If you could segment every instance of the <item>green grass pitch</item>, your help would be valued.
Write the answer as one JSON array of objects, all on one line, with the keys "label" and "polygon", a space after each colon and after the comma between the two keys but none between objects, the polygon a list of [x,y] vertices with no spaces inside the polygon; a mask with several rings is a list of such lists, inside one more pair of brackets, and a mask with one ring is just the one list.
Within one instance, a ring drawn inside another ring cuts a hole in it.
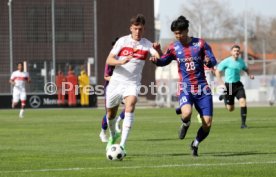
[{"label": "green grass pitch", "polygon": [[122,161],[108,161],[105,156],[105,144],[100,141],[99,136],[101,125],[101,118],[104,113],[103,109],[27,109],[24,119],[18,119],[18,110],[0,110],[0,177],[99,177],[109,176],[118,177],[175,177],[179,176],[212,177],[271,177],[276,176],[276,112],[274,107],[248,107],[248,129],[240,129],[239,107],[232,114],[221,108],[215,108],[214,113],[214,119],[212,129],[208,138],[200,144],[198,158],[192,157],[189,147],[200,125],[197,121],[194,113],[191,126],[184,140],[179,140],[177,134],[180,123],[179,117],[174,113],[174,109],[136,109],[135,122],[127,143],[127,157]]}]

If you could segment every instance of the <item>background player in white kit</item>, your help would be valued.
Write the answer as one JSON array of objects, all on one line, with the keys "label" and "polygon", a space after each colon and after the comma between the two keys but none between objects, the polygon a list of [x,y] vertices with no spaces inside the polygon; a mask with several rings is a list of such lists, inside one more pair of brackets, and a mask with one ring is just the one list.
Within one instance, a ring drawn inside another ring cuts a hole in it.
[{"label": "background player in white kit", "polygon": [[156,44],[154,45],[148,40],[142,37],[144,31],[145,19],[143,15],[139,14],[131,19],[130,24],[130,28],[131,34],[120,38],[116,43],[109,55],[106,62],[109,65],[115,66],[115,68],[108,87],[106,93],[107,122],[110,132],[110,137],[106,149],[108,149],[119,138],[119,134],[115,132],[116,115],[119,105],[124,98],[125,102],[125,117],[122,128],[122,135],[120,145],[125,151],[125,145],[128,135],[133,123],[134,119],[134,112],[140,85],[142,70],[149,53],[153,56],[157,57],[159,56],[158,52],[153,48],[155,47],[160,52],[160,45]]},{"label": "background player in white kit", "polygon": [[24,72],[23,69],[23,64],[24,63],[20,62],[17,64],[17,68],[18,70],[13,72],[12,74],[9,82],[13,85],[13,93],[12,108],[16,108],[15,107],[18,103],[20,99],[21,101],[21,109],[19,115],[20,119],[24,117],[24,108],[26,104],[26,93],[25,84],[26,82],[30,82],[30,78],[28,72]]}]

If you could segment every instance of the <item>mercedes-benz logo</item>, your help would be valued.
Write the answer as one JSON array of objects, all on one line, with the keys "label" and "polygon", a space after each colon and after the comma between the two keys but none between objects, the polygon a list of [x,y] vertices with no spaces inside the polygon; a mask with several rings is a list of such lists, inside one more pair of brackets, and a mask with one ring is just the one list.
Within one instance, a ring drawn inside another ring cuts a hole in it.
[{"label": "mercedes-benz logo", "polygon": [[37,96],[31,96],[30,100],[29,98],[29,103],[32,108],[38,108],[41,104],[41,99]]}]

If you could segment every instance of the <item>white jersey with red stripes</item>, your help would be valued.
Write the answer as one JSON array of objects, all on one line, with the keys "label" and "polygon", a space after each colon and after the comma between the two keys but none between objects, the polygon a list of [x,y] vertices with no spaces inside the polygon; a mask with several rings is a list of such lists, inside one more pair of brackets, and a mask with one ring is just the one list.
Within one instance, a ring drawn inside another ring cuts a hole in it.
[{"label": "white jersey with red stripes", "polygon": [[148,53],[152,54],[150,55],[154,55],[158,52],[152,47],[152,43],[148,40],[144,38],[143,37],[140,41],[136,41],[132,39],[131,35],[127,35],[120,38],[116,43],[111,51],[111,54],[116,55],[117,60],[122,60],[126,58],[127,56],[132,55],[133,57],[129,62],[123,65],[116,66],[113,72],[110,82],[115,82],[133,84],[139,85],[141,80],[141,76],[143,68],[145,61],[148,56]]},{"label": "white jersey with red stripes", "polygon": [[10,80],[14,81],[15,83],[14,87],[18,88],[19,89],[25,89],[25,84],[27,80],[28,82],[29,76],[28,72],[22,72],[18,70],[16,71],[14,71],[11,76]]}]

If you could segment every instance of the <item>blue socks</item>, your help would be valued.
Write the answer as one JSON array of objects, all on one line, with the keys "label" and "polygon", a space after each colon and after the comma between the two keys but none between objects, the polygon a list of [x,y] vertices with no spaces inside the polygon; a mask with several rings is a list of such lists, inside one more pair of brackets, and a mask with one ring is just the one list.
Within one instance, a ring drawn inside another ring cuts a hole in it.
[{"label": "blue socks", "polygon": [[102,128],[103,130],[107,130],[108,125],[107,124],[106,116],[105,114],[102,120]]}]

